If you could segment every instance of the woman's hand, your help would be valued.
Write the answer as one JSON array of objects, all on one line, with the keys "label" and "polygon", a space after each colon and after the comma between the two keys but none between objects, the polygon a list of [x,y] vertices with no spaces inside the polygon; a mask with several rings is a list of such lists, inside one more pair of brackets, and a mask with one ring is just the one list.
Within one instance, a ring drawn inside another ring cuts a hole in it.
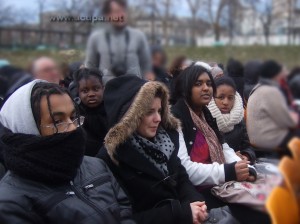
[{"label": "woman's hand", "polygon": [[241,154],[241,152],[239,151],[237,151],[236,154],[238,156],[243,160],[245,161],[249,161],[249,158],[245,155]]},{"label": "woman's hand", "polygon": [[238,161],[235,165],[235,169],[237,180],[238,181],[243,181],[247,180],[247,179],[249,176],[249,171],[248,164],[250,164],[250,162],[248,161],[240,160],[242,161]]},{"label": "woman's hand", "polygon": [[248,177],[247,180],[249,182],[255,182],[256,179],[254,175],[253,177],[252,175]]},{"label": "woman's hand", "polygon": [[207,213],[207,205],[206,207],[205,202],[201,202],[197,201],[199,202],[194,202],[190,204],[192,213],[193,220],[193,224],[200,224],[207,219],[208,214]]}]

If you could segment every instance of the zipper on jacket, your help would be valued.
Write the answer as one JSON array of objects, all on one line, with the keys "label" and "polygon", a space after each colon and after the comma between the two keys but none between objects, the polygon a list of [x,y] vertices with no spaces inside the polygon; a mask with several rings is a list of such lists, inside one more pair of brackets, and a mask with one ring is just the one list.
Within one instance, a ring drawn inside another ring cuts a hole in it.
[{"label": "zipper on jacket", "polygon": [[80,199],[85,203],[95,210],[97,212],[101,214],[103,214],[103,211],[96,206],[90,201],[87,199],[78,191],[74,185],[73,181],[70,181],[71,188],[76,196]]},{"label": "zipper on jacket", "polygon": [[108,175],[104,175],[106,176],[103,176],[91,182],[82,188],[86,191],[88,191],[88,190],[98,186],[101,184],[103,184],[109,181],[110,180],[110,176]]}]

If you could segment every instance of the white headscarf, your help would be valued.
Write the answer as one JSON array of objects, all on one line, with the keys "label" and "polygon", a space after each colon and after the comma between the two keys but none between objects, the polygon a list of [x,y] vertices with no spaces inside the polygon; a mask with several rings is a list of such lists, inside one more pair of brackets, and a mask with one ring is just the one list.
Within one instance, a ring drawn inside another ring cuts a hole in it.
[{"label": "white headscarf", "polygon": [[36,83],[43,82],[47,81],[37,79],[32,81],[16,90],[8,99],[3,106],[0,112],[0,121],[3,125],[5,127],[9,129],[14,133],[20,133],[27,134],[40,135],[40,134],[35,122],[31,106],[31,93],[33,88]]}]

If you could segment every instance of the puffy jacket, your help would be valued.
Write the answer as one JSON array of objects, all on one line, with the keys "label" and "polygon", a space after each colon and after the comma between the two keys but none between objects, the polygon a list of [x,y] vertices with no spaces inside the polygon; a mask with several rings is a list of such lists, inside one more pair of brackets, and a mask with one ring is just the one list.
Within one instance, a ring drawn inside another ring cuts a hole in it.
[{"label": "puffy jacket", "polygon": [[43,184],[22,178],[9,171],[7,173],[0,182],[0,224],[20,224],[18,223],[26,224],[56,223],[102,224],[111,224],[120,223],[124,224],[135,223],[131,219],[131,208],[128,200],[126,196],[104,162],[98,158],[84,157],[83,161],[74,180],[63,186],[50,187]]}]

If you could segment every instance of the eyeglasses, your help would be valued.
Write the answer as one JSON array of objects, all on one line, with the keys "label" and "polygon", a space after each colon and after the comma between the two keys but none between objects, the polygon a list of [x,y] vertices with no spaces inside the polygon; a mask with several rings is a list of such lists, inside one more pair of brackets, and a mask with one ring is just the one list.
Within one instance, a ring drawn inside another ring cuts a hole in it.
[{"label": "eyeglasses", "polygon": [[78,128],[79,127],[83,125],[85,117],[83,116],[79,116],[81,117],[78,117],[72,121],[70,122],[62,122],[55,125],[54,124],[48,125],[42,125],[39,127],[48,128],[52,128],[53,132],[53,134],[59,133],[63,133],[67,131],[68,130],[70,125],[73,124]]}]

